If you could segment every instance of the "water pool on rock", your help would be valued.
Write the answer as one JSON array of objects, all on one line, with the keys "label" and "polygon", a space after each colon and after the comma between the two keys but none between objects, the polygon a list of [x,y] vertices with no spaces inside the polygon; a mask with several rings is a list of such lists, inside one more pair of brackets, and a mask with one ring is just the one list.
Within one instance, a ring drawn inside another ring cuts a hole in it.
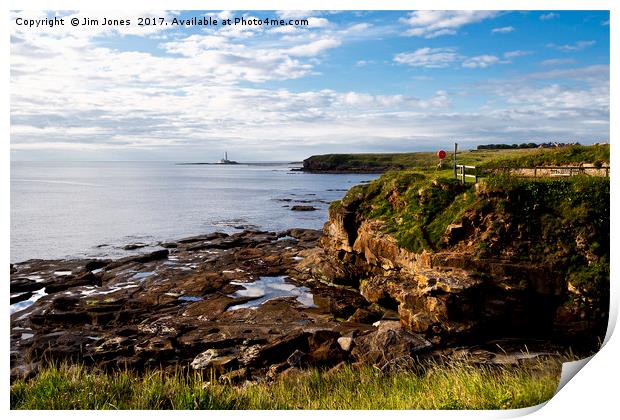
[{"label": "water pool on rock", "polygon": [[286,276],[262,276],[253,283],[233,282],[229,284],[241,286],[245,288],[234,293],[231,297],[240,298],[255,298],[242,304],[232,306],[227,310],[233,310],[245,308],[256,308],[266,302],[277,298],[290,297],[295,297],[299,303],[306,307],[315,307],[313,296],[309,289],[303,286],[298,286],[285,282]]}]

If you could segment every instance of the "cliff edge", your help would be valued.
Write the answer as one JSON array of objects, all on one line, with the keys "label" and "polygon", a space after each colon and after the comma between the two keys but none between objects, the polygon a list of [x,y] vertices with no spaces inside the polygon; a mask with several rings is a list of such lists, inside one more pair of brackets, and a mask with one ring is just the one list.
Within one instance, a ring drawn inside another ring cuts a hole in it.
[{"label": "cliff edge", "polygon": [[387,174],[369,184],[353,187],[341,201],[332,203],[321,243],[323,249],[305,262],[315,275],[327,281],[355,286],[368,301],[388,310],[396,311],[403,327],[412,332],[422,334],[436,344],[450,344],[472,340],[514,337],[550,339],[559,341],[573,348],[596,348],[602,341],[606,330],[609,299],[609,178],[581,176],[565,178],[529,179],[505,176],[492,176],[477,184],[463,185],[451,179],[433,179],[421,173],[402,171]]}]

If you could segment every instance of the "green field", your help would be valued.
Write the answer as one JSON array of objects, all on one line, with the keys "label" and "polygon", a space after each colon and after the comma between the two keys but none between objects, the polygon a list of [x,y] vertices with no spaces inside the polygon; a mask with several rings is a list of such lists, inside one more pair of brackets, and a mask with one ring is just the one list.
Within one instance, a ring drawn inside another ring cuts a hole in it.
[{"label": "green field", "polygon": [[[563,165],[585,163],[609,163],[610,159],[609,145],[583,146],[576,145],[561,148],[543,149],[491,149],[458,151],[457,156],[457,164],[475,166],[483,168],[500,167],[508,166],[513,167],[524,167],[546,165]],[[438,176],[452,176],[452,153],[447,150],[448,154],[444,162],[444,170],[436,168],[439,162],[435,152],[356,154],[331,154],[313,156],[303,161],[325,171],[338,171],[375,170],[380,171],[410,169],[434,173]]]}]

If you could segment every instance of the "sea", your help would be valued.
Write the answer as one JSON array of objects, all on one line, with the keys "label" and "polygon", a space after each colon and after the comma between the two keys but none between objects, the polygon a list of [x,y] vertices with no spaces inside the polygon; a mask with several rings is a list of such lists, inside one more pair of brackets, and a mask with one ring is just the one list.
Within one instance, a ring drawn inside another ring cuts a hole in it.
[{"label": "sea", "polygon": [[[188,165],[181,162],[11,162],[11,249],[10,262],[15,263],[31,259],[98,258],[115,258],[156,249],[159,243],[216,231],[232,233],[248,229],[281,231],[292,228],[320,229],[327,220],[329,203],[342,197],[351,186],[369,182],[378,176],[371,174],[315,174],[293,171],[299,164],[281,163],[256,163],[232,165]],[[312,206],[317,211],[291,211],[293,205]],[[129,244],[146,245],[134,250],[122,249]]]}]

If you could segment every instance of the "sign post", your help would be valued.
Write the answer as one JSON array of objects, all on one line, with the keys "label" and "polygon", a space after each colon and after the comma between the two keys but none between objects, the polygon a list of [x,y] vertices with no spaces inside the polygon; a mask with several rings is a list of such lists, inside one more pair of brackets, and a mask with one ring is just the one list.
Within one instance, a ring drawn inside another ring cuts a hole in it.
[{"label": "sign post", "polygon": [[441,150],[437,152],[437,156],[439,159],[439,161],[438,168],[442,169],[444,160],[447,154],[446,153],[444,150]]},{"label": "sign post", "polygon": [[455,180],[457,177],[457,168],[456,159],[457,149],[458,143],[455,142],[454,144],[453,163],[453,173]]}]

